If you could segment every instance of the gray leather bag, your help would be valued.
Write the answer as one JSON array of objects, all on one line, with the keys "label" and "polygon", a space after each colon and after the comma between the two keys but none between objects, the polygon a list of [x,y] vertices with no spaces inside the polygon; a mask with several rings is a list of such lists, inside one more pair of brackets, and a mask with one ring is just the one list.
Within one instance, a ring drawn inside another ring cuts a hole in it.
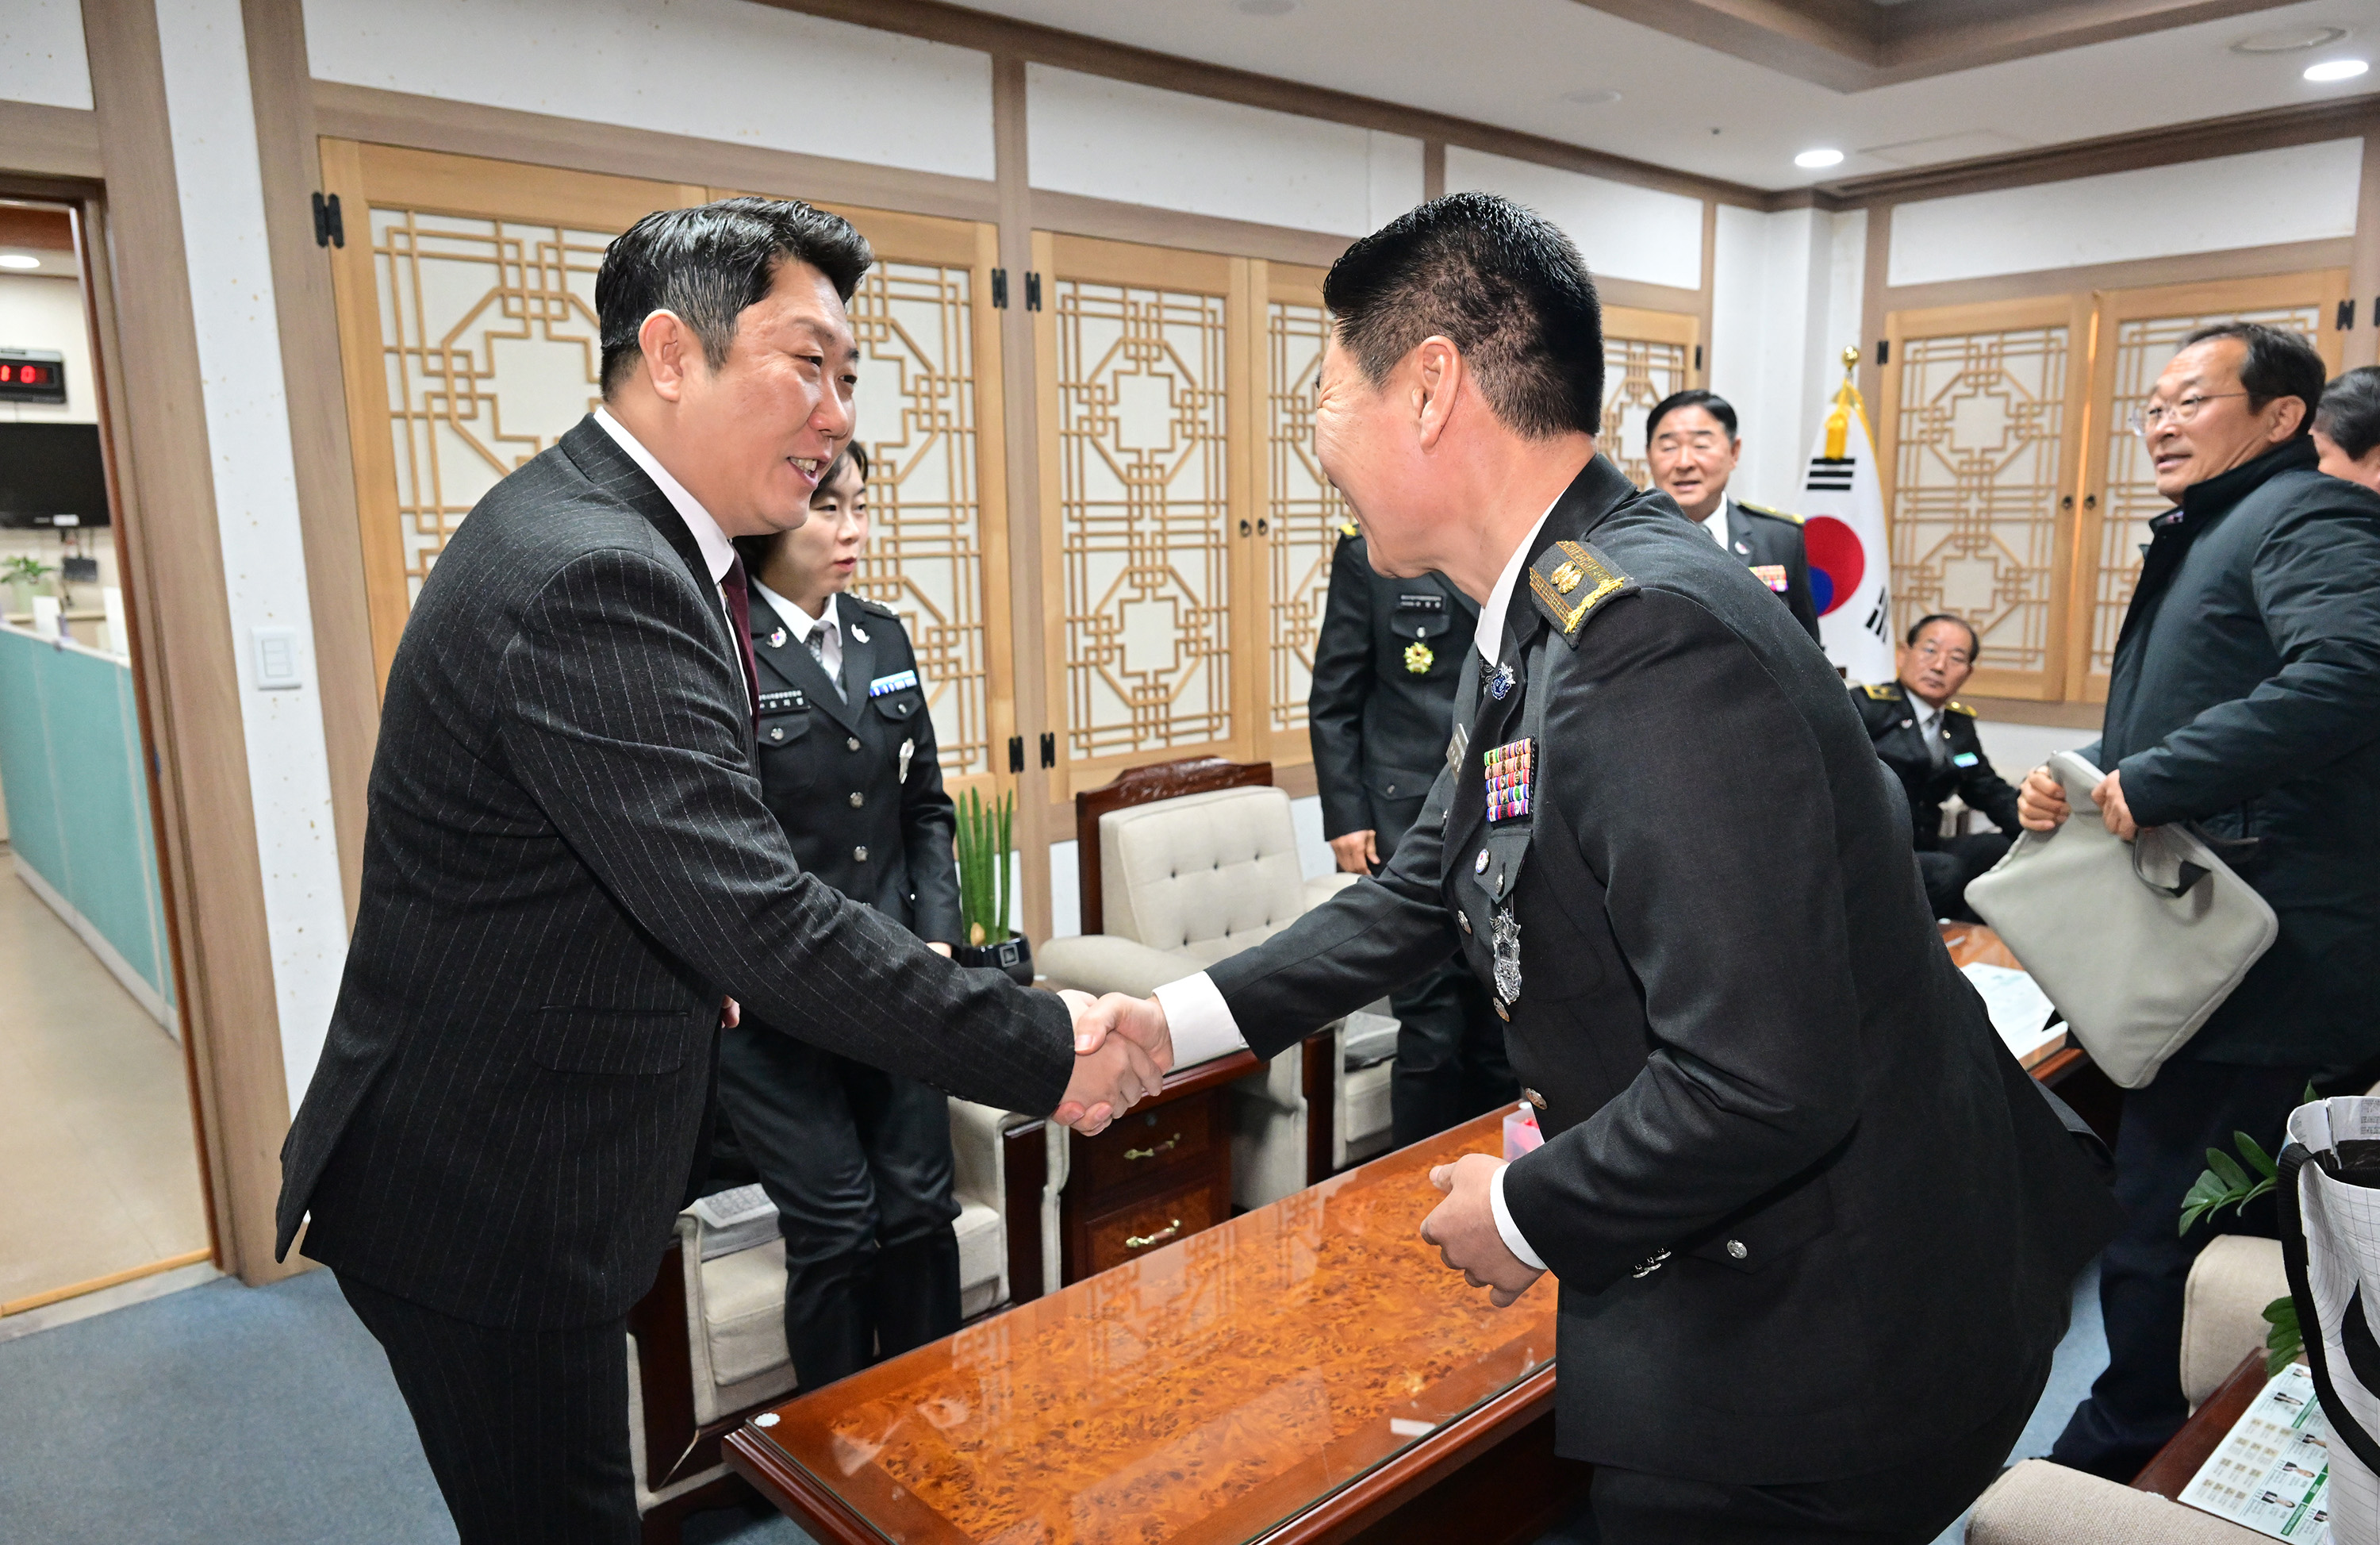
[{"label": "gray leather bag", "polygon": [[1996,868],[1969,883],[1967,902],[2004,941],[2064,1016],[2077,1040],[2111,1080],[2127,1089],[2144,1087],[2226,999],[2278,935],[2277,918],[2269,905],[2199,838],[2180,825],[2152,828],[2130,844],[2107,832],[2090,796],[2104,774],[2080,757],[2067,751],[2051,758],[2047,767],[2064,786],[2073,816],[2053,833],[2024,832]]}]

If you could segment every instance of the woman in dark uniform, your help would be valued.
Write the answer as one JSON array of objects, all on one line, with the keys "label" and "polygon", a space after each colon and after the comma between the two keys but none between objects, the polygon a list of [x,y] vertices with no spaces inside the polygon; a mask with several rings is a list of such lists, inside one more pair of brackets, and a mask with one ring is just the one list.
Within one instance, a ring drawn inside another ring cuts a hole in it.
[{"label": "woman in dark uniform", "polygon": [[[759,771],[765,796],[803,866],[852,898],[875,906],[947,955],[962,921],[953,852],[954,807],[943,789],[933,733],[910,642],[892,611],[848,593],[868,534],[865,453],[855,444],[831,468],[813,495],[807,523],[777,536],[738,541],[751,579],[750,627],[758,666]],[[820,1050],[748,1017],[722,1034],[719,1087],[725,1118],[781,1216],[788,1272],[784,1327],[800,1389],[807,1391],[956,1330],[961,1296],[946,1096],[926,1085]]]}]

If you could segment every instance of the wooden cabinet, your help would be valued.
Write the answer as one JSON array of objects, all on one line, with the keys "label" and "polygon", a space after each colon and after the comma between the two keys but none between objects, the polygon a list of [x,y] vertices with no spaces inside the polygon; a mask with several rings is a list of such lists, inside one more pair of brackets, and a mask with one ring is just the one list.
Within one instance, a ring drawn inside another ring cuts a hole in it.
[{"label": "wooden cabinet", "polygon": [[1065,1284],[1116,1266],[1226,1221],[1232,1211],[1227,1084],[1256,1065],[1245,1053],[1178,1074],[1164,1091],[1093,1137],[1074,1137],[1061,1210],[1061,1277]]}]

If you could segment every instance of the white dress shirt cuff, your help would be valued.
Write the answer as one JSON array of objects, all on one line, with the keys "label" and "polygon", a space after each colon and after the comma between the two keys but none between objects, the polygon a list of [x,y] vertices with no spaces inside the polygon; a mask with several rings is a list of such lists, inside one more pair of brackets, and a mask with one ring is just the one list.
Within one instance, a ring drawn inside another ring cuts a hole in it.
[{"label": "white dress shirt cuff", "polygon": [[1505,1199],[1504,1184],[1510,1163],[1499,1168],[1491,1181],[1490,1198],[1492,1213],[1499,1233],[1507,1248],[1526,1266],[1538,1271],[1547,1271],[1546,1262],[1535,1252],[1513,1221]]},{"label": "white dress shirt cuff", "polygon": [[1203,972],[1159,986],[1152,995],[1165,1012],[1177,1070],[1246,1049],[1245,1041],[1227,1004],[1208,974]]}]

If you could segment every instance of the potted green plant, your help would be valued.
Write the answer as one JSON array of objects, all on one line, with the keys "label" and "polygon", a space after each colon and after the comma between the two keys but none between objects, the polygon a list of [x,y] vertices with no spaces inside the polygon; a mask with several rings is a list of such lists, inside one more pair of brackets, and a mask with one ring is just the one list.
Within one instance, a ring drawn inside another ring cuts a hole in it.
[{"label": "potted green plant", "polygon": [[1020,985],[1030,986],[1035,977],[1027,940],[1011,930],[1011,846],[1014,795],[1003,794],[989,807],[972,788],[957,801],[956,845],[964,939],[954,946],[953,958],[962,965],[998,967]]},{"label": "potted green plant", "polygon": [[[2211,1218],[2228,1205],[2238,1210],[2274,1189],[2277,1182],[2277,1162],[2247,1133],[2235,1130],[2234,1139],[2240,1157],[2236,1160],[2217,1148],[2207,1150],[2208,1166],[2183,1198],[2180,1227],[2184,1235],[2203,1217]],[[2286,1295],[2268,1304],[2262,1316],[2267,1323],[2267,1377],[2275,1375],[2302,1353],[2301,1329],[2293,1297]],[[2312,1103],[2320,1097],[2309,1082],[2300,1103]]]},{"label": "potted green plant", "polygon": [[30,613],[33,588],[55,574],[55,569],[31,555],[18,555],[6,559],[0,566],[0,583],[5,583],[9,598],[9,613],[14,614]]}]

